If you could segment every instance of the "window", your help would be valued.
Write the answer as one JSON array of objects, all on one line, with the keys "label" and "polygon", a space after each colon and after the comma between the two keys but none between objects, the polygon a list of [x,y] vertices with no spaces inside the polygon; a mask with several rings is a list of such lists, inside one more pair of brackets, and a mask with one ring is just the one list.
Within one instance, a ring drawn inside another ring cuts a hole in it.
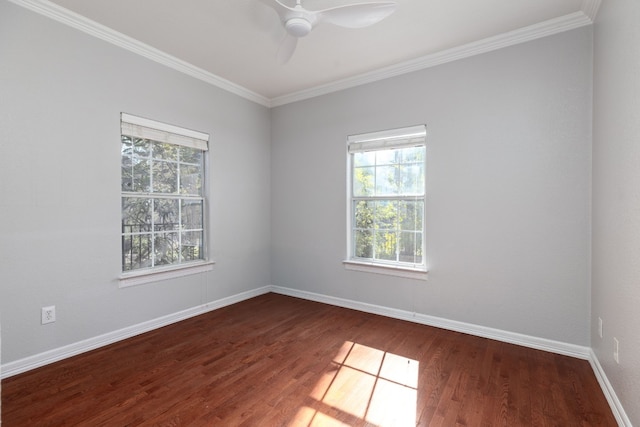
[{"label": "window", "polygon": [[205,193],[205,154],[208,148],[209,135],[122,113],[121,118],[121,146],[122,268],[123,272],[153,272],[178,269],[198,263],[202,264],[206,260]]},{"label": "window", "polygon": [[349,174],[350,178],[349,193],[349,242],[347,266],[351,264],[369,265],[401,270],[426,271],[424,222],[425,218],[425,176],[426,154],[425,142],[426,130],[425,125],[407,128],[350,136],[348,140]]}]

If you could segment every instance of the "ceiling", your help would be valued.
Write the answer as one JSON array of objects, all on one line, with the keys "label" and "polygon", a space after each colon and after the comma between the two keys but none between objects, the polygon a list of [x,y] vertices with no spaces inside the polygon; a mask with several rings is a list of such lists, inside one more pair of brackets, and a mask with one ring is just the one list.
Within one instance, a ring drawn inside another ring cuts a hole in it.
[{"label": "ceiling", "polygon": [[[601,0],[397,0],[397,10],[390,16],[373,26],[361,29],[346,29],[322,23],[298,43],[298,48],[289,62],[281,65],[276,59],[277,50],[285,33],[274,10],[265,4],[271,0],[82,0],[11,0],[17,3],[37,3],[54,18],[218,85],[266,105],[277,105],[456,59],[592,23]],[[316,10],[368,0],[307,0],[302,3],[306,8]],[[281,0],[290,5],[292,0]]]}]

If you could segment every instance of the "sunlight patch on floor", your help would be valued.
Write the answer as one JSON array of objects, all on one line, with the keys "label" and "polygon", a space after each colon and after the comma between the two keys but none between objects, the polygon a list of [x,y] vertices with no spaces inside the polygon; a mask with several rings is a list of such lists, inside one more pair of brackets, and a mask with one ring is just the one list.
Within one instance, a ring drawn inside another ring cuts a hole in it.
[{"label": "sunlight patch on floor", "polygon": [[334,358],[330,366],[316,384],[309,396],[313,403],[300,409],[290,426],[347,426],[364,421],[380,427],[393,426],[415,426],[419,362],[405,357],[356,343],[347,341],[343,345]]},{"label": "sunlight patch on floor", "polygon": [[340,427],[350,427],[351,425],[339,421],[310,407],[302,407],[299,411],[294,422],[289,425],[294,426],[307,426]]}]

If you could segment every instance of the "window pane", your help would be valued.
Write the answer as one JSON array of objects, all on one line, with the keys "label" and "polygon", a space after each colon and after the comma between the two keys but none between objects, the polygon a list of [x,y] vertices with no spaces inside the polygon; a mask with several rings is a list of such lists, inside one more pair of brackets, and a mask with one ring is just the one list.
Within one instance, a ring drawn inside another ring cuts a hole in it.
[{"label": "window pane", "polygon": [[371,230],[356,230],[355,233],[354,252],[356,257],[363,258],[373,258],[373,235]]},{"label": "window pane", "polygon": [[122,144],[121,147],[121,155],[124,156],[131,156],[133,153],[133,143],[131,137],[124,135],[123,135],[121,139]]},{"label": "window pane", "polygon": [[416,232],[400,232],[400,255],[399,261],[404,262],[408,262],[418,264],[422,263],[422,233]]},{"label": "window pane", "polygon": [[401,153],[401,149],[390,149],[392,150],[386,149],[388,150],[381,150],[376,152],[376,165],[389,165],[396,164],[400,162]]},{"label": "window pane", "polygon": [[196,232],[192,232],[188,232],[182,233],[182,250],[181,252],[183,261],[189,261],[201,259],[204,259],[203,246],[203,231]]},{"label": "window pane", "polygon": [[191,229],[203,229],[203,202],[196,200],[182,200],[182,210],[181,214],[182,224],[182,229],[188,230]]},{"label": "window pane", "polygon": [[423,194],[424,190],[424,167],[422,162],[421,164],[404,165],[400,167],[401,183],[401,194]]},{"label": "window pane", "polygon": [[132,158],[133,166],[133,187],[132,191],[137,192],[150,192],[150,179],[149,164],[149,160],[142,159],[134,157]]},{"label": "window pane", "polygon": [[137,138],[133,138],[132,141],[133,147],[132,147],[134,156],[143,157],[149,158],[150,154],[151,143],[149,140]]},{"label": "window pane", "polygon": [[399,194],[398,167],[396,166],[380,166],[376,168],[376,185],[375,194],[378,196],[394,195]]},{"label": "window pane", "polygon": [[178,159],[178,146],[171,144],[166,143],[154,142],[153,147],[153,156],[155,159],[159,159],[177,161]]},{"label": "window pane", "polygon": [[406,231],[422,231],[423,215],[423,209],[424,203],[421,201],[403,201],[399,203],[399,217],[400,229]]},{"label": "window pane", "polygon": [[356,228],[363,229],[369,229],[373,228],[374,222],[375,202],[357,201],[355,204],[354,211],[355,219],[354,224]]},{"label": "window pane", "polygon": [[375,167],[360,167],[354,169],[353,189],[353,193],[355,197],[371,196],[374,195],[374,185]]},{"label": "window pane", "polygon": [[375,231],[376,259],[395,261],[396,259],[396,251],[397,239],[395,231]]},{"label": "window pane", "polygon": [[178,213],[179,215],[178,206],[179,200],[169,199],[154,199],[154,206],[153,218],[154,222],[154,231],[165,231],[176,230],[179,228]]},{"label": "window pane", "polygon": [[188,163],[192,164],[201,165],[202,161],[203,152],[197,149],[186,147],[180,147],[180,161],[184,163]]},{"label": "window pane", "polygon": [[179,262],[179,237],[177,232],[173,232],[171,233],[165,233],[155,234],[154,243],[154,265],[166,265]]},{"label": "window pane", "polygon": [[197,166],[181,164],[180,167],[180,194],[198,195],[202,194],[201,170],[200,166]]},{"label": "window pane", "polygon": [[125,156],[123,155],[121,159],[121,191],[128,192],[133,191],[133,167],[132,160],[130,156]]},{"label": "window pane", "polygon": [[151,234],[144,234],[142,235],[126,235],[122,237],[123,263],[123,271],[127,271],[135,269],[151,267]]},{"label": "window pane", "polygon": [[158,193],[177,193],[177,164],[167,162],[155,161],[153,164],[153,192]]},{"label": "window pane", "polygon": [[134,233],[151,231],[151,202],[149,199],[141,198],[122,197],[122,229],[123,233]]},{"label": "window pane", "polygon": [[381,229],[397,230],[398,208],[398,202],[392,201],[377,201],[375,205],[376,206],[374,219],[376,224],[376,228]]},{"label": "window pane", "polygon": [[402,149],[402,157],[404,163],[409,163],[413,162],[418,163],[422,163],[424,160],[424,155],[425,149],[424,145],[419,147],[411,147]]},{"label": "window pane", "polygon": [[360,152],[353,155],[354,167],[371,166],[375,165],[376,157],[376,152]]}]

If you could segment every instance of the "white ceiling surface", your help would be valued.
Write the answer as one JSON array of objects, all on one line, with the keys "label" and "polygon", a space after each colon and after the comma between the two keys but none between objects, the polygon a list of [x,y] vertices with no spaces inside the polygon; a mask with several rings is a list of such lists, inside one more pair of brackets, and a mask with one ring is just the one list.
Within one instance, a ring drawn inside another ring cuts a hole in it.
[{"label": "white ceiling surface", "polygon": [[[515,33],[524,28],[560,25],[570,16],[592,19],[587,9],[597,9],[600,0],[397,0],[397,9],[392,15],[379,23],[365,29],[345,29],[321,22],[307,37],[301,39],[291,61],[280,65],[276,59],[278,47],[285,33],[274,10],[259,0],[52,0],[53,3],[172,56],[257,95],[267,103],[338,82],[356,78],[378,70],[393,69],[394,65],[407,63],[501,35]],[[308,9],[317,10],[339,5],[361,2],[368,0],[307,0],[302,3]]]}]

